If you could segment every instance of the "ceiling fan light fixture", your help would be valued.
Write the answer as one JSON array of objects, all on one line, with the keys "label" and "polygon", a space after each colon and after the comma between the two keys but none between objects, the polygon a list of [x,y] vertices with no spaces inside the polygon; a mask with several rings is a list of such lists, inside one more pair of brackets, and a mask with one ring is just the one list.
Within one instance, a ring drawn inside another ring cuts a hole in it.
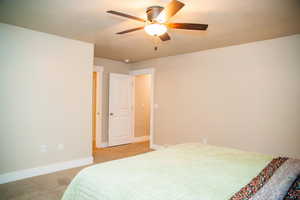
[{"label": "ceiling fan light fixture", "polygon": [[156,23],[151,24],[147,25],[144,28],[145,32],[150,35],[154,36],[158,36],[162,35],[167,32],[167,27],[165,25]]},{"label": "ceiling fan light fixture", "polygon": [[165,7],[159,6],[152,6],[147,8],[146,12],[147,16],[147,20],[137,17],[133,16],[123,13],[111,10],[107,11],[108,13],[135,20],[139,21],[144,23],[144,25],[139,27],[129,29],[124,31],[118,32],[115,34],[125,34],[144,29],[148,35],[158,37],[162,42],[171,40],[171,38],[167,31],[170,29],[179,29],[199,31],[203,31],[207,30],[208,26],[207,24],[191,23],[170,23],[169,20],[184,7],[184,3],[180,2],[180,0],[171,0]]}]

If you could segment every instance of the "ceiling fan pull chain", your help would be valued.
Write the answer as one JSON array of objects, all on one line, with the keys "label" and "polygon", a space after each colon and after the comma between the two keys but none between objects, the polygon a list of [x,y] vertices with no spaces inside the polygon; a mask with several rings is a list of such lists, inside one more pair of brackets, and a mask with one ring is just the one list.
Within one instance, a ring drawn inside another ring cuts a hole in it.
[{"label": "ceiling fan pull chain", "polygon": [[156,35],[153,39],[154,45],[154,51],[157,51],[158,49],[158,47],[160,43],[160,38],[157,36]]}]

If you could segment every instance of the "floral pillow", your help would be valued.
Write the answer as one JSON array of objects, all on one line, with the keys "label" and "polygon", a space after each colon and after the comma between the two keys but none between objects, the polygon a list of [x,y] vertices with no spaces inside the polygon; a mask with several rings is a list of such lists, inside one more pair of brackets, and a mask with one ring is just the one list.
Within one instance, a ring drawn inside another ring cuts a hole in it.
[{"label": "floral pillow", "polygon": [[300,200],[300,175],[299,175],[296,180],[291,187],[288,192],[284,199],[285,200]]}]

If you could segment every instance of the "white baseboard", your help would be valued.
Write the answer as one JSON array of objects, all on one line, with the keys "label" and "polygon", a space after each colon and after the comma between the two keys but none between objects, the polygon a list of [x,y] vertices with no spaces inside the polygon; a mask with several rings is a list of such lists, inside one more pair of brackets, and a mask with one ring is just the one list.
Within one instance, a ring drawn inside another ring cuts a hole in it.
[{"label": "white baseboard", "polygon": [[[138,142],[148,141],[149,140],[149,136],[143,136],[139,137],[134,137],[132,140],[133,143]],[[105,148],[109,146],[108,143],[109,142],[104,142],[100,144],[100,148]]]},{"label": "white baseboard", "polygon": [[135,137],[133,138],[133,142],[139,142],[148,141],[149,140],[149,136],[143,136],[139,137]]},{"label": "white baseboard", "polygon": [[108,147],[108,142],[103,142],[105,143],[101,143],[100,146],[102,148]]},{"label": "white baseboard", "polygon": [[54,172],[68,169],[82,166],[92,164],[93,162],[93,158],[92,156],[90,157],[64,162],[57,163],[45,166],[17,171],[6,173],[4,174],[0,174],[0,184],[2,184],[27,178],[52,173]]},{"label": "white baseboard", "polygon": [[161,145],[152,144],[150,147],[151,149],[158,150],[166,148],[165,147]]}]

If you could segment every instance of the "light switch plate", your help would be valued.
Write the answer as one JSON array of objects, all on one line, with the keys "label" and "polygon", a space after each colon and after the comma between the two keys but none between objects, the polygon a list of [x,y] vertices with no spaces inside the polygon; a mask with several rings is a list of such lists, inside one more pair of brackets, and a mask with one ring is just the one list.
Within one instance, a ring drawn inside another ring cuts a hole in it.
[{"label": "light switch plate", "polygon": [[57,149],[61,151],[62,150],[64,150],[64,144],[58,144],[57,147]]},{"label": "light switch plate", "polygon": [[44,144],[42,145],[40,145],[40,152],[44,153],[48,151],[48,146]]}]

